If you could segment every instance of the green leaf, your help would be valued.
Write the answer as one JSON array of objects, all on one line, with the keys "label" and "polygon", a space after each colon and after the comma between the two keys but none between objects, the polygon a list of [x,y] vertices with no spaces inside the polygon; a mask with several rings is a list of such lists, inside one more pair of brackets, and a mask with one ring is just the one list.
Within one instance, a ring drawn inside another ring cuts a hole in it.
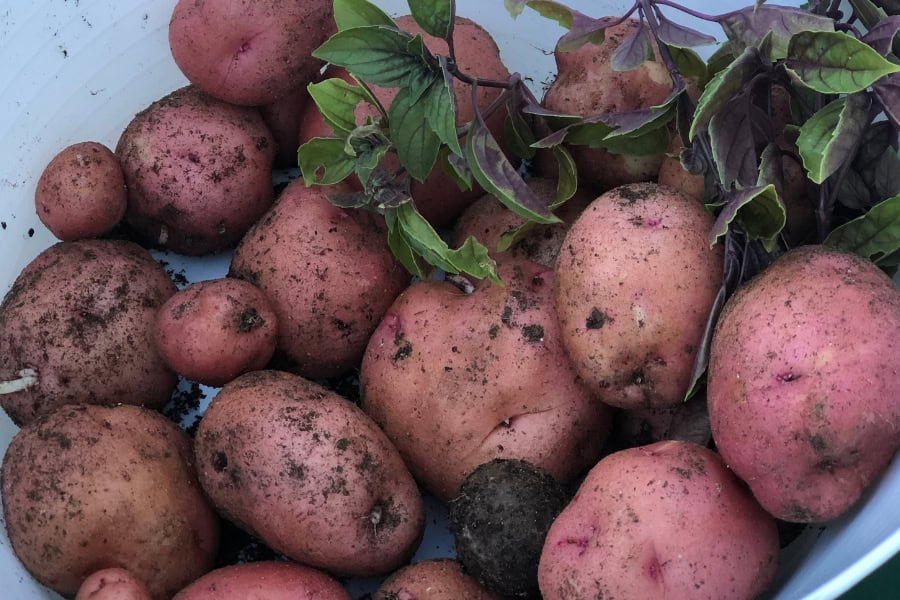
[{"label": "green leaf", "polygon": [[413,102],[408,89],[404,88],[398,92],[389,109],[390,137],[396,149],[401,163],[413,178],[422,182],[431,171],[436,161],[441,141],[429,125],[427,119],[425,102]]},{"label": "green leaf", "polygon": [[306,185],[310,186],[315,184],[328,185],[338,183],[352,173],[355,165],[355,158],[345,152],[345,141],[340,138],[313,138],[298,148],[298,164]]},{"label": "green leaf", "polygon": [[900,66],[893,64],[868,45],[843,32],[801,32],[791,38],[786,64],[790,71],[809,87],[821,93],[832,94],[850,94],[864,90],[881,78],[892,73],[900,72]]},{"label": "green leaf", "polygon": [[442,169],[454,182],[460,190],[467,191],[472,189],[473,185],[473,177],[466,160],[464,156],[459,156],[451,153],[447,147],[443,146],[439,152],[438,160]]},{"label": "green leaf", "polygon": [[380,127],[374,124],[370,124],[356,127],[346,139],[344,153],[355,158],[355,170],[361,183],[365,186],[372,172],[378,165],[381,159],[391,147],[391,142],[383,133]]},{"label": "green leaf", "polygon": [[860,138],[864,133],[870,101],[869,95],[864,94],[852,94],[852,95],[833,101],[817,112],[801,127],[797,144],[799,152],[810,179],[815,183],[821,184],[847,161],[852,160]]},{"label": "green leaf", "polygon": [[834,229],[825,240],[823,244],[853,252],[878,263],[880,259],[885,259],[900,250],[900,196],[895,196],[874,206],[864,215]]},{"label": "green leaf", "polygon": [[452,0],[408,0],[410,11],[415,21],[428,33],[433,36],[444,39],[448,39],[452,29]]},{"label": "green leaf", "polygon": [[693,141],[697,134],[708,126],[711,119],[725,107],[743,86],[762,66],[759,60],[757,51],[753,48],[747,48],[732,62],[713,77],[707,85],[698,101],[693,120],[689,133],[690,141]]},{"label": "green leaf", "polygon": [[306,87],[325,121],[337,135],[348,134],[356,128],[355,109],[360,101],[368,101],[368,95],[361,87],[350,84],[339,78],[332,78],[316,83],[310,84]]},{"label": "green leaf", "polygon": [[517,18],[523,11],[528,1],[529,0],[504,0],[504,5],[507,10],[512,17]]},{"label": "green leaf", "polygon": [[671,138],[667,127],[659,127],[636,136],[614,137],[607,137],[595,146],[601,147],[613,154],[636,156],[652,156],[662,154],[667,150]]},{"label": "green leaf", "polygon": [[463,154],[456,128],[457,113],[455,97],[452,85],[453,77],[448,68],[446,57],[440,55],[439,59],[441,66],[442,76],[434,80],[425,97],[425,115],[428,125],[443,143],[450,147],[451,151],[460,156]]},{"label": "green leaf", "polygon": [[702,89],[707,81],[707,65],[697,53],[689,48],[681,48],[672,46],[668,49],[680,73],[687,78],[696,78]]},{"label": "green leaf", "polygon": [[492,194],[509,209],[527,219],[542,223],[556,223],[561,221],[550,210],[547,205],[534,194],[507,158],[484,124],[477,120],[472,123],[468,134],[466,146],[466,157],[474,178],[487,191]]},{"label": "green leaf", "polygon": [[333,7],[335,21],[339,31],[359,27],[374,25],[381,25],[396,28],[396,23],[378,7],[366,0],[334,0]]},{"label": "green leaf", "polygon": [[604,41],[606,24],[602,19],[594,19],[561,3],[550,0],[505,0],[506,8],[514,18],[518,16],[526,5],[546,18],[556,21],[559,25],[569,30],[557,43],[557,50],[567,52],[575,50],[587,43],[600,44]]},{"label": "green leaf", "polygon": [[713,53],[708,60],[707,65],[708,76],[712,77],[723,70],[737,58],[732,45],[728,42],[723,42]]},{"label": "green leaf", "polygon": [[880,20],[888,18],[887,13],[882,9],[869,0],[849,0],[854,11],[866,29],[870,30],[877,26]]},{"label": "green leaf", "polygon": [[509,110],[505,118],[503,138],[505,146],[511,155],[520,159],[532,159],[536,154],[536,149],[531,146],[536,141],[533,133],[519,111],[513,110]]},{"label": "green leaf", "polygon": [[418,52],[410,50],[410,42],[415,40],[410,34],[385,26],[364,26],[340,31],[311,53],[314,57],[345,68],[362,81],[386,87],[401,87],[409,84],[411,74],[421,71],[431,72],[428,64]]},{"label": "green leaf", "polygon": [[772,35],[770,58],[776,60],[783,58],[787,55],[790,41],[794,35],[803,32],[834,32],[834,21],[830,18],[814,14],[807,10],[782,6],[767,6],[763,5],[755,9],[751,7],[734,13],[719,22],[736,52],[749,47],[756,46],[759,40],[768,33]]},{"label": "green leaf", "polygon": [[554,209],[560,206],[573,197],[577,190],[578,183],[577,172],[577,168],[574,159],[569,151],[562,146],[553,148],[553,154],[557,161],[558,171],[557,192],[553,202],[550,206],[550,209]]},{"label": "green leaf", "polygon": [[403,235],[396,214],[395,210],[385,211],[385,219],[388,229],[388,246],[393,254],[409,273],[422,279],[426,279],[427,275],[420,265],[415,252]]},{"label": "green leaf", "polygon": [[746,188],[728,193],[723,207],[709,236],[710,247],[714,246],[727,232],[730,225],[735,219],[739,220],[750,238],[772,243],[786,225],[786,210],[773,185],[769,185]]}]

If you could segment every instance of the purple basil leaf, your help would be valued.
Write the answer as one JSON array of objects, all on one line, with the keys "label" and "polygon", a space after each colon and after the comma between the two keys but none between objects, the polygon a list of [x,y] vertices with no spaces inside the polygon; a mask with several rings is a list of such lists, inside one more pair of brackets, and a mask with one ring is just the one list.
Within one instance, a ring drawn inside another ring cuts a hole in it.
[{"label": "purple basil leaf", "polygon": [[755,46],[768,32],[772,34],[772,47],[771,58],[775,60],[787,57],[788,42],[793,35],[801,31],[834,31],[834,21],[828,17],[816,15],[802,9],[775,5],[764,5],[757,7],[748,7],[736,13],[731,13],[720,20],[720,24],[732,44],[734,53],[739,53],[746,47]]},{"label": "purple basil leaf", "polygon": [[895,128],[900,129],[900,73],[895,73],[881,79],[873,85],[873,91],[877,99],[881,104],[886,115]]},{"label": "purple basil leaf", "polygon": [[617,71],[628,71],[636,68],[654,56],[653,49],[653,40],[649,29],[644,22],[640,21],[638,25],[620,44],[613,52],[610,58],[610,66]]},{"label": "purple basil leaf", "polygon": [[758,186],[764,186],[770,184],[774,185],[777,193],[780,198],[784,198],[784,174],[782,158],[782,151],[776,142],[770,142],[760,155],[759,173],[757,183]]},{"label": "purple basil leaf", "polygon": [[587,43],[599,44],[603,42],[605,35],[605,29],[610,26],[612,20],[607,18],[596,19],[574,10],[570,9],[572,16],[572,24],[569,28],[569,31],[561,37],[557,43],[557,49],[564,52],[568,52],[576,50]]},{"label": "purple basil leaf", "polygon": [[886,56],[891,52],[894,39],[898,32],[900,32],[900,16],[892,16],[882,20],[869,30],[861,39],[881,54]]},{"label": "purple basil leaf", "polygon": [[[696,394],[700,383],[707,369],[709,361],[709,351],[716,323],[728,296],[728,286],[724,281],[719,290],[712,306],[705,326],[704,333],[699,346],[691,376],[691,382],[684,400],[688,400]],[[726,251],[726,261],[728,260]],[[726,244],[726,248],[730,244]]]},{"label": "purple basil leaf", "polygon": [[689,48],[713,44],[717,42],[716,38],[709,35],[687,27],[672,21],[665,17],[662,13],[658,13],[659,21],[659,26],[656,33],[659,40],[668,45],[683,48]]},{"label": "purple basil leaf", "polygon": [[566,137],[571,130],[570,125],[554,132],[547,136],[538,140],[532,144],[532,147],[537,148],[550,148],[558,146],[564,142]]},{"label": "purple basil leaf", "polygon": [[720,181],[726,189],[736,182],[743,186],[755,185],[758,175],[758,166],[751,108],[745,96],[741,95],[730,100],[710,121],[709,132],[713,154],[719,174]]},{"label": "purple basil leaf", "polygon": [[853,210],[863,211],[868,209],[876,201],[873,197],[865,180],[855,169],[851,168],[846,173],[840,185],[837,197],[838,202],[844,206]]}]

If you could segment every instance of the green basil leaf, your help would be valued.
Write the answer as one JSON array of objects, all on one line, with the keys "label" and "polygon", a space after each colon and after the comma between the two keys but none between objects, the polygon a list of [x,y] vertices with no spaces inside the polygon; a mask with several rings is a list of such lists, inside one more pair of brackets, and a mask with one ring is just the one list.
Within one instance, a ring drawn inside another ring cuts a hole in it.
[{"label": "green basil leaf", "polygon": [[509,13],[513,18],[517,18],[523,11],[529,0],[504,0],[504,5]]},{"label": "green basil leaf", "polygon": [[421,279],[425,279],[427,274],[420,265],[415,252],[403,235],[396,214],[396,210],[387,210],[385,213],[385,219],[388,229],[388,245],[393,254],[409,273]]},{"label": "green basil leaf", "polygon": [[762,66],[755,48],[747,48],[732,62],[726,67],[720,71],[710,80],[698,101],[689,135],[690,141],[693,141],[697,134],[708,126],[713,117],[721,111],[743,86]]},{"label": "green basil leaf", "polygon": [[440,55],[441,75],[433,81],[425,97],[425,115],[428,125],[441,141],[448,146],[457,155],[461,156],[463,152],[457,135],[456,122],[457,109],[455,96],[452,88],[453,78],[447,66],[447,57]]},{"label": "green basil leaf", "polygon": [[636,136],[608,137],[601,141],[597,147],[601,147],[613,154],[617,154],[633,156],[651,156],[665,153],[670,143],[670,135],[667,127],[659,127]]},{"label": "green basil leaf", "polygon": [[814,14],[806,10],[782,6],[763,6],[755,8],[748,7],[719,21],[735,52],[740,52],[746,48],[755,46],[768,33],[772,34],[770,58],[775,60],[787,57],[790,40],[796,34],[803,32],[834,32],[834,21],[827,17]]},{"label": "green basil leaf", "polygon": [[443,170],[454,182],[460,190],[467,191],[473,189],[473,178],[472,173],[468,166],[465,156],[461,156],[451,153],[447,147],[443,146],[440,150],[438,160]]},{"label": "green basil leaf", "polygon": [[682,48],[671,46],[669,51],[680,73],[687,78],[695,78],[699,83],[701,88],[706,85],[708,74],[708,70],[706,62],[694,51],[689,48]]},{"label": "green basil leaf", "polygon": [[707,64],[707,73],[710,78],[720,72],[733,62],[737,57],[733,47],[730,43],[726,41],[719,46],[708,59]]},{"label": "green basil leaf", "polygon": [[375,25],[381,25],[396,28],[396,23],[377,6],[365,0],[334,0],[333,7],[335,21],[339,31],[359,27]]},{"label": "green basil leaf", "polygon": [[729,225],[738,218],[750,238],[772,243],[784,228],[786,221],[786,213],[784,205],[778,196],[774,185],[769,185],[746,188],[730,192],[726,196],[725,204],[718,216],[715,224],[709,236],[710,247],[712,247],[727,233]]},{"label": "green basil leaf", "polygon": [[859,139],[863,135],[871,98],[865,94],[853,94],[834,101],[815,113],[800,129],[800,135],[797,141],[798,150],[810,179],[815,183],[821,184],[846,162],[852,159]]},{"label": "green basil leaf", "polygon": [[444,39],[448,39],[452,30],[452,0],[408,0],[411,14],[416,23],[425,31],[433,36]]},{"label": "green basil leaf", "polygon": [[441,141],[428,124],[425,102],[413,102],[408,88],[402,88],[397,94],[389,109],[390,137],[396,149],[401,163],[413,178],[422,182],[431,171],[436,161]]},{"label": "green basil leaf", "polygon": [[331,78],[317,83],[309,84],[307,88],[319,111],[325,121],[336,135],[348,134],[356,128],[355,113],[356,107],[360,101],[368,101],[368,95],[363,88],[350,84],[339,78]]},{"label": "green basil leaf", "polygon": [[328,185],[340,182],[353,172],[356,159],[345,152],[345,140],[338,138],[313,138],[298,148],[298,164],[306,185],[310,186],[316,184]]},{"label": "green basil leaf", "polygon": [[550,206],[551,210],[557,208],[572,198],[576,192],[578,184],[577,169],[574,159],[569,151],[562,146],[553,148],[553,154],[557,161],[558,169],[557,191],[553,202]]},{"label": "green basil leaf", "polygon": [[823,244],[853,252],[871,260],[877,264],[880,259],[885,259],[900,250],[900,196],[896,196],[876,204],[864,215],[834,229],[825,240]]},{"label": "green basil leaf", "polygon": [[415,39],[410,34],[385,26],[367,26],[348,29],[339,32],[313,51],[312,56],[345,68],[362,81],[386,87],[402,87],[409,84],[411,74],[420,71],[430,71],[428,64],[420,54],[410,50],[410,42]]},{"label": "green basil leaf", "polygon": [[805,32],[797,33],[790,41],[786,65],[805,85],[821,93],[832,94],[850,94],[864,90],[883,77],[892,73],[900,72],[900,66],[893,64],[868,45],[843,32]]},{"label": "green basil leaf", "polygon": [[391,142],[384,134],[379,126],[374,124],[370,124],[355,128],[349,135],[345,143],[344,152],[349,155],[355,157],[355,171],[361,183],[366,186],[370,175],[391,147]]}]

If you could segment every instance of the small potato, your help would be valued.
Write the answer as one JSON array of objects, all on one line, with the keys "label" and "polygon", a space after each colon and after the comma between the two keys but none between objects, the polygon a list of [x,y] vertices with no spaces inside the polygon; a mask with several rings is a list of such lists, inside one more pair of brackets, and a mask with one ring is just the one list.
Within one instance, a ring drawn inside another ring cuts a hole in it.
[{"label": "small potato", "polygon": [[557,267],[557,303],[563,341],[580,377],[604,402],[623,408],[674,406],[684,399],[710,310],[721,283],[723,254],[721,244],[711,250],[707,238],[714,219],[703,205],[676,190],[654,184],[632,184],[616,188],[597,198],[571,227],[561,249]]},{"label": "small potato", "polygon": [[451,559],[434,559],[413,564],[398,570],[385,580],[375,593],[372,600],[501,600],[500,596],[481,586],[478,581],[463,572],[460,563]]},{"label": "small potato", "polygon": [[11,442],[2,464],[2,491],[4,518],[14,552],[33,576],[44,585],[66,596],[73,596],[89,575],[102,568],[117,566],[127,569],[136,580],[144,584],[154,600],[164,600],[212,567],[219,539],[219,520],[202,493],[195,476],[190,440],[184,431],[154,411],[132,406],[108,407],[81,405],[64,406],[22,428]]},{"label": "small potato", "polygon": [[752,600],[764,591],[775,576],[779,546],[775,520],[763,511],[715,452],[691,443],[670,441],[626,450],[607,456],[590,471],[574,498],[554,522],[546,538],[539,564],[539,582],[543,600],[593,600],[601,597],[622,600],[645,600],[653,598],[676,598],[680,600]]},{"label": "small potato", "polygon": [[352,600],[349,595],[338,582],[325,574],[312,568],[287,562],[255,562],[224,567],[210,572],[192,583],[174,596],[174,600]]},{"label": "small potato", "polygon": [[224,516],[289,558],[339,575],[368,576],[387,573],[408,561],[421,539],[424,523],[423,502],[412,476],[384,433],[355,405],[322,387],[292,374],[274,371],[257,371],[240,377],[225,385],[206,411],[195,438],[198,472],[204,491]]},{"label": "small potato", "polygon": [[657,179],[659,184],[677,189],[699,202],[703,202],[705,195],[705,176],[701,174],[694,174],[687,171],[681,163],[680,156],[684,147],[680,136],[676,134],[672,138],[668,151],[660,166]]},{"label": "small potato", "polygon": [[157,316],[154,343],[161,357],[174,371],[186,378],[203,384],[217,387],[246,372],[261,369],[266,365],[274,352],[277,338],[277,318],[269,302],[259,288],[243,280],[228,278],[196,283],[176,293],[162,306]]},{"label": "small potato", "polygon": [[805,246],[783,255],[729,298],[718,322],[711,345],[707,392],[713,437],[725,461],[748,485],[764,508],[781,520],[797,522],[824,522],[845,513],[886,468],[900,447],[900,373],[897,362],[900,333],[900,295],[895,284],[872,263],[855,255],[820,246]]},{"label": "small potato", "polygon": [[86,579],[77,592],[74,600],[152,600],[150,595],[143,583],[134,578],[129,571],[119,568],[109,568],[95,572]]},{"label": "small potato", "polygon": [[127,196],[124,177],[118,161],[110,149],[98,142],[82,142],[67,147],[53,158],[42,173],[35,191],[35,204],[39,219],[59,240],[68,241],[99,237],[114,228],[125,214]]}]

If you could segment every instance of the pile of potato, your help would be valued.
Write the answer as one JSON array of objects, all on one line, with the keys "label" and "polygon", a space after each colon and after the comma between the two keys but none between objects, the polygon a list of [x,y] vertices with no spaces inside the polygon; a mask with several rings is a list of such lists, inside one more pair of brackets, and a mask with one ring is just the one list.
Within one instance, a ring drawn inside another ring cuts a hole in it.
[{"label": "pile of potato", "polygon": [[[522,222],[488,196],[459,192],[444,175],[413,187],[414,201],[437,227],[451,227],[458,241],[474,234],[490,248],[504,284],[434,280],[414,282],[388,249],[384,221],[372,213],[336,208],[325,196],[359,186],[309,187],[295,179],[275,199],[271,170],[302,141],[326,131],[304,89],[322,68],[309,54],[334,31],[330,0],[234,2],[181,0],[169,24],[172,54],[192,84],[168,94],[134,117],[113,151],[90,142],[65,149],[46,168],[34,196],[40,219],[61,240],[26,267],[0,304],[0,404],[20,429],[2,461],[2,499],[6,527],[15,553],[38,581],[65,596],[91,600],[348,599],[339,578],[387,576],[375,599],[755,598],[770,585],[778,565],[777,521],[819,523],[845,512],[880,474],[900,447],[900,375],[896,363],[900,326],[900,294],[888,276],[863,259],[816,246],[785,254],[731,298],[714,333],[707,395],[713,445],[666,439],[670,422],[681,406],[722,275],[723,252],[706,241],[714,219],[697,196],[703,184],[660,156],[636,159],[576,151],[585,189],[562,210],[563,224],[537,229],[506,253],[494,252],[499,236]],[[466,514],[453,524],[461,554],[485,557],[477,568],[447,559],[408,564],[423,536],[423,492],[458,507],[469,475],[494,459],[526,462],[566,497],[545,524],[506,526],[500,514],[522,515],[547,498],[527,487],[473,506],[483,484],[466,486]],[[633,23],[625,22],[608,33],[606,46],[558,56],[559,77],[545,94],[548,107],[565,113],[644,109],[666,96],[669,80],[657,62],[613,76],[606,61]],[[146,248],[196,255],[233,251],[228,277],[177,288]],[[156,412],[172,396],[178,377],[222,388],[206,411],[193,439]],[[458,60],[468,73],[493,79],[507,77],[495,44],[481,27],[462,18],[456,30]],[[285,559],[216,567],[223,518],[262,541]],[[640,441],[616,452],[607,440],[616,424],[653,414],[655,427]],[[359,373],[359,406],[326,387],[328,378]],[[535,176],[528,182],[539,196],[552,200],[555,183]],[[541,552],[516,572],[516,549],[536,546]],[[462,119],[472,118],[471,96],[457,89]]]}]

